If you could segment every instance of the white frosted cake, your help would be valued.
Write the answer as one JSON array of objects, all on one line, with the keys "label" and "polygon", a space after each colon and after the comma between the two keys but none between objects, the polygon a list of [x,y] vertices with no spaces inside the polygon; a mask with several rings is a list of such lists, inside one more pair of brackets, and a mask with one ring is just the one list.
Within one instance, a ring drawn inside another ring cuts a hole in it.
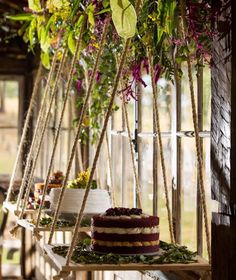
[{"label": "white frosted cake", "polygon": [[[111,207],[111,204],[109,195],[107,191],[106,190],[98,189],[91,189],[89,193],[84,212],[86,214],[102,213],[106,211],[107,209]],[[78,213],[81,207],[85,191],[84,189],[74,189],[66,188],[65,191],[61,205],[60,210],[61,213]],[[59,189],[52,189],[50,193],[50,207],[53,211],[56,209],[61,190]]]}]

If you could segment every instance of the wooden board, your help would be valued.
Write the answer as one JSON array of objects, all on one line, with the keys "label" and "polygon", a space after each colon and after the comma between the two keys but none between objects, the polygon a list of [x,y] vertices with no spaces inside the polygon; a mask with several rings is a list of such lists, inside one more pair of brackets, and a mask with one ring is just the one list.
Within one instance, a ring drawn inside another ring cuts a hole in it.
[{"label": "wooden board", "polygon": [[[11,213],[17,216],[21,213],[22,208],[20,206],[18,211],[17,209],[17,205],[16,203],[8,202],[4,201],[3,204],[4,208],[8,210]],[[25,209],[24,214],[33,214],[37,213],[37,210],[35,209]]]},{"label": "wooden board", "polygon": [[[31,223],[26,219],[19,219],[21,220],[17,220],[18,225],[19,225],[27,229],[32,231],[32,233],[35,229],[35,225]],[[73,231],[74,227],[73,226],[71,227],[63,227],[57,228],[54,230],[64,232],[69,231]],[[49,227],[45,227],[42,226],[38,227],[38,230],[44,232],[49,231],[52,229]],[[81,227],[79,230],[79,232],[89,232],[91,231],[90,227]]]},{"label": "wooden board", "polygon": [[138,264],[134,263],[126,264],[77,264],[71,263],[68,265],[66,265],[66,259],[52,252],[53,245],[46,244],[44,247],[45,252],[52,261],[58,268],[60,270],[65,272],[68,271],[105,271],[124,270],[122,271],[128,270],[132,271],[133,270],[139,271],[148,270],[172,271],[178,270],[195,271],[210,271],[211,268],[208,262],[201,257],[197,256],[197,263],[181,264],[154,264],[150,265],[146,264]]}]

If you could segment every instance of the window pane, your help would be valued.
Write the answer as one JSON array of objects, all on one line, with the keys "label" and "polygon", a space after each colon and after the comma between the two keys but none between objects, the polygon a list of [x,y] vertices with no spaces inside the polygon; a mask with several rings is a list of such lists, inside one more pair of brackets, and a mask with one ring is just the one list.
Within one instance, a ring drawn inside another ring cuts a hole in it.
[{"label": "window pane", "polygon": [[140,155],[139,153],[140,173],[140,182],[142,190],[141,196],[143,208],[143,212],[150,214],[154,213],[153,212],[153,159],[152,161],[153,155],[153,137],[143,138],[139,137],[139,147]]},{"label": "window pane", "polygon": [[13,167],[16,155],[17,144],[17,140],[18,134],[16,129],[0,129],[0,173],[3,174],[11,174]]},{"label": "window pane", "polygon": [[197,163],[196,159],[195,138],[182,138],[181,152],[182,166],[181,164],[182,192],[182,235],[182,243],[188,246],[191,250],[196,250],[196,205],[197,183]]},{"label": "window pane", "polygon": [[118,96],[116,96],[114,104],[120,108],[118,110],[113,112],[112,119],[112,129],[118,131],[122,131],[123,127],[122,129],[122,101],[120,97]]},{"label": "window pane", "polygon": [[211,78],[210,68],[207,66],[206,65],[203,69],[203,84],[204,82],[203,91],[203,130],[207,130],[210,131],[210,125],[211,107],[211,81],[210,76]]},{"label": "window pane", "polygon": [[[182,68],[183,74],[182,78],[182,82],[181,86],[182,88],[181,101],[181,126],[182,130],[186,131],[193,130],[193,125],[192,116],[190,91],[188,74],[187,70],[187,66],[185,63]],[[193,67],[192,69],[192,73],[194,81],[194,85],[195,101],[196,102],[197,86],[196,73]],[[196,107],[197,105],[197,103],[196,103]]]},{"label": "window pane", "polygon": [[19,96],[18,87],[18,81],[0,81],[0,127],[2,127],[0,130],[0,155],[1,153],[0,162],[0,173],[3,174],[5,173],[10,174],[12,171],[15,159],[17,147],[18,137],[18,127],[17,129],[18,121],[18,105],[19,101],[18,94]]},{"label": "window pane", "polygon": [[120,136],[112,136],[111,156],[112,160],[113,181],[114,192],[115,200],[117,206],[121,206],[122,204],[122,157],[121,142],[121,138],[123,138],[119,135]]},{"label": "window pane", "polygon": [[[163,181],[163,175],[162,171],[160,158],[159,151],[158,152],[158,215],[160,218],[160,226],[161,240],[163,240],[169,242],[170,240],[169,226],[168,219],[166,204],[165,193]],[[165,164],[166,170],[167,184],[169,196],[169,200],[171,204],[171,190],[172,189],[171,184],[171,139],[166,137],[162,138],[164,153]]]},{"label": "window pane", "polygon": [[17,126],[18,124],[18,101],[19,103],[18,94],[18,82],[16,81],[0,81],[0,125],[3,126]]},{"label": "window pane", "polygon": [[[170,83],[163,78],[158,81],[158,104],[159,114],[161,126],[161,131],[163,132],[170,131],[171,127],[171,98],[172,94],[171,92],[172,88]],[[142,117],[141,122],[141,132],[149,132],[153,131],[153,96],[150,76],[144,74],[143,78],[147,86],[145,87],[141,86],[141,113]]]}]

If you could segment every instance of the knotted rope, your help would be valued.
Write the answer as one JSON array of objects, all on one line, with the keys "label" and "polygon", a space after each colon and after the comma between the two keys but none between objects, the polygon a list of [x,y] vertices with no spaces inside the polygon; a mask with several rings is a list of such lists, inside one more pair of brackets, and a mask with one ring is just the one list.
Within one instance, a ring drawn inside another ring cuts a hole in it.
[{"label": "knotted rope", "polygon": [[[196,166],[198,167],[199,183],[200,189],[199,187],[201,201],[203,209],[204,222],[205,228],[206,239],[209,262],[211,262],[211,255],[210,236],[209,223],[207,214],[208,214],[207,206],[206,201],[206,197],[204,184],[203,173],[203,165],[202,158],[201,143],[199,135],[199,128],[197,114],[196,105],[194,95],[194,90],[193,79],[192,74],[191,61],[189,53],[187,53],[187,58],[188,76],[189,80],[190,92],[192,108],[192,115],[194,127],[195,139],[195,144],[196,148],[198,165]],[[180,0],[181,18],[181,29],[184,41],[186,46],[188,46],[188,42],[186,37],[187,31],[187,27],[185,23],[185,18],[186,4],[184,0]]]},{"label": "knotted rope", "polygon": [[105,45],[106,37],[110,21],[110,17],[109,19],[107,19],[105,24],[103,30],[100,46],[99,50],[98,50],[94,66],[90,80],[87,92],[81,111],[76,135],[74,141],[67,168],[64,180],[63,181],[60,194],[57,205],[50,231],[50,234],[48,243],[51,244],[53,236],[56,226],[56,224],[59,214],[60,207],[62,202],[66,186],[74,157],[76,151],[77,143],[79,139],[82,127],[83,120],[86,112],[89,99],[92,92],[94,80],[95,80],[95,76],[98,68],[101,55]]}]

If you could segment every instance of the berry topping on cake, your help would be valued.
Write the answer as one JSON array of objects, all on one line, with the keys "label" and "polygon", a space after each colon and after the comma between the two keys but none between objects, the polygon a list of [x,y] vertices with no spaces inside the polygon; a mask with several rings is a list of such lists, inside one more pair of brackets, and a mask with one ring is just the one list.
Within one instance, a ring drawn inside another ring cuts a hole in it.
[{"label": "berry topping on cake", "polygon": [[62,184],[64,177],[63,173],[60,171],[58,171],[54,173],[50,176],[49,180],[49,184]]},{"label": "berry topping on cake", "polygon": [[120,207],[116,207],[114,208],[110,208],[106,210],[105,215],[106,216],[127,216],[136,215],[138,216],[142,214],[142,209],[136,208],[128,208]]}]

